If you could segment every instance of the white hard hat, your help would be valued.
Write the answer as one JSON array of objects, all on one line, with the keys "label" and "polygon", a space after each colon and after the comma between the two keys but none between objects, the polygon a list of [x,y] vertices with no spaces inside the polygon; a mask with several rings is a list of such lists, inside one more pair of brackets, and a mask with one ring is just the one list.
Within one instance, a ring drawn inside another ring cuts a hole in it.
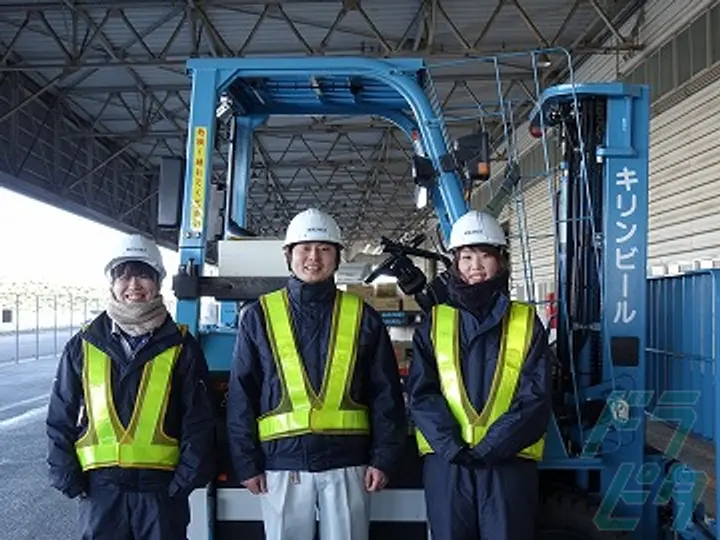
[{"label": "white hard hat", "polygon": [[139,234],[125,235],[120,241],[115,250],[114,254],[105,267],[105,273],[109,279],[113,269],[124,262],[134,261],[146,263],[158,272],[161,282],[164,278],[166,273],[160,251],[155,242]]},{"label": "white hard hat", "polygon": [[285,247],[298,243],[305,242],[324,242],[336,244],[342,248],[343,246],[340,229],[334,218],[328,214],[317,209],[311,208],[299,213],[292,219],[287,228],[286,235],[283,245]]},{"label": "white hard hat", "polygon": [[455,250],[462,247],[479,244],[485,244],[504,248],[507,244],[505,233],[496,219],[487,213],[472,210],[463,215],[453,224],[450,237],[449,250]]}]

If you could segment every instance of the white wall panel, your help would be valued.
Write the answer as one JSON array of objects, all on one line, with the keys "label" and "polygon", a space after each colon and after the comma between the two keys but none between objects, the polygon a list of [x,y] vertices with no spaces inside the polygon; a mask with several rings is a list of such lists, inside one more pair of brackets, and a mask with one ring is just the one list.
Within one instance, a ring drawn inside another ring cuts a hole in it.
[{"label": "white wall panel", "polygon": [[[639,31],[639,41],[645,44],[645,50],[624,58],[613,55],[593,55],[574,71],[574,82],[603,82],[616,80],[619,74],[627,72],[654,52],[656,48],[713,4],[715,0],[649,0],[644,7],[644,19]],[[521,156],[538,141],[529,134],[526,124],[518,129],[516,145]],[[630,34],[637,21],[638,14],[634,14],[621,28],[621,34],[626,37]],[[605,43],[606,47],[613,47],[615,38]]]},{"label": "white wall panel", "polygon": [[[720,260],[720,149],[720,80],[710,85],[655,117],[651,120],[649,235],[649,266],[692,265],[693,261]],[[654,0],[647,2],[643,23],[640,28],[640,41],[646,44],[646,51],[625,59],[598,55],[578,68],[575,74],[576,81],[613,81],[619,72],[627,72],[653,52],[670,37],[715,3],[711,0]],[[529,185],[525,193],[527,220],[536,283],[553,282],[555,273],[552,233],[552,213],[546,180]],[[522,284],[524,277],[514,200],[510,199],[500,218],[510,221],[513,270],[513,279],[516,285]],[[529,136],[527,126],[522,126],[518,133],[518,144],[522,153],[538,140]],[[636,22],[636,14],[622,27],[622,35],[628,35]]]},{"label": "white wall panel", "polygon": [[[720,80],[651,120],[649,216],[649,266],[685,265],[698,260],[720,260],[720,137],[716,129],[720,122]],[[547,182],[543,180],[530,185],[525,191],[526,215],[535,282],[540,284],[553,281],[555,269],[552,230],[552,212]],[[511,199],[500,218],[509,221],[511,233],[511,245],[514,283],[523,284],[522,254],[515,202]]]},{"label": "white wall panel", "polygon": [[[512,278],[515,285],[525,284],[525,273],[523,267],[523,252],[532,264],[533,278],[534,284],[554,283],[555,269],[555,250],[553,237],[552,212],[547,180],[534,182],[526,188],[524,194],[525,220],[526,231],[523,238],[522,230],[518,221],[518,210],[515,200],[511,200],[501,218],[508,221],[510,225],[510,244],[512,272]],[[522,242],[524,237],[525,247]]]},{"label": "white wall panel", "polygon": [[[656,48],[713,4],[716,0],[649,0],[644,7],[643,21],[639,30],[639,41],[645,44],[645,50],[620,57],[613,55],[593,55],[574,71],[574,82],[603,82],[616,80],[619,74],[627,72],[654,52]],[[539,141],[529,134],[527,123],[517,129],[515,144],[520,155],[524,154],[529,148]],[[638,14],[634,14],[621,28],[622,35],[629,36],[637,22]],[[613,47],[614,38],[604,43],[608,47]],[[497,173],[502,172],[498,166]]]},{"label": "white wall panel", "polygon": [[649,263],[654,266],[663,264],[668,265],[700,259],[720,259],[720,169],[720,139],[717,128],[720,123],[720,81],[712,84],[654,118],[651,123],[650,176],[650,204]]}]

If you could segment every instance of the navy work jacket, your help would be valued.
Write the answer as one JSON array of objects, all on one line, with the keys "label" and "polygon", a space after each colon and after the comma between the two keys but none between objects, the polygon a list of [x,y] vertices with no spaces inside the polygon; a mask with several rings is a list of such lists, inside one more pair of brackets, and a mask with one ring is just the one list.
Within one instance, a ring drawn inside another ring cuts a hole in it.
[{"label": "navy work jacket", "polygon": [[[278,406],[283,393],[266,330],[265,319],[261,304],[257,301],[248,305],[241,314],[229,384],[227,406],[227,425],[231,456],[238,479],[242,482],[267,470],[320,471],[352,466],[371,465],[390,475],[397,465],[408,437],[405,409],[397,363],[388,333],[379,314],[368,305],[364,305],[360,330],[357,362],[350,386],[350,396],[357,403],[369,407],[371,435],[330,435],[308,434],[260,442],[257,433],[257,418]],[[287,285],[295,339],[310,382],[316,393],[320,390],[327,360],[334,302],[337,290],[332,280],[318,284],[307,284],[293,277]]]},{"label": "navy work jacket", "polygon": [[[492,424],[483,440],[475,448],[469,448],[461,437],[460,425],[452,414],[442,393],[436,359],[430,335],[432,322],[429,316],[416,330],[413,339],[413,355],[406,384],[409,396],[409,409],[411,417],[436,453],[449,461],[453,461],[463,449],[463,455],[471,455],[478,465],[491,465],[500,461],[515,459],[518,452],[536,441],[546,432],[551,413],[551,367],[546,331],[537,315],[529,349],[510,408]],[[497,363],[501,339],[502,321],[509,307],[509,297],[505,294],[498,294],[484,318],[460,307],[460,327],[459,346],[462,377],[469,399],[476,411],[480,412],[488,399]]]},{"label": "navy work jacket", "polygon": [[[75,334],[65,346],[52,388],[46,423],[47,434],[49,441],[48,460],[51,485],[71,498],[97,486],[107,486],[129,491],[168,491],[171,496],[184,496],[212,479],[215,467],[216,415],[208,390],[208,369],[203,352],[194,337],[188,332],[183,336],[170,316],[129,358],[125,352],[120,335],[114,332],[111,320],[104,311],[84,329]],[[84,410],[82,379],[83,355],[83,338],[111,357],[111,384],[114,403],[121,424],[127,428],[132,416],[145,364],[166,349],[181,343],[182,348],[174,368],[164,426],[165,434],[180,441],[180,462],[174,471],[110,467],[83,472],[75,452],[74,444],[87,430],[88,420]]]}]

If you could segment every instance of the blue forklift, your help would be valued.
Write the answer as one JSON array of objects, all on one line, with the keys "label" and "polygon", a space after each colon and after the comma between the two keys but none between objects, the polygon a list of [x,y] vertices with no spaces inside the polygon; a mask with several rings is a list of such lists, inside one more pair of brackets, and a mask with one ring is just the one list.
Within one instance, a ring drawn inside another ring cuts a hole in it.
[{"label": "blue forklift", "polygon": [[[543,507],[537,523],[537,540],[715,538],[715,523],[705,517],[697,501],[704,484],[699,472],[646,445],[646,277],[648,210],[649,87],[619,83],[577,84],[571,81],[539,91],[527,121],[546,152],[555,143],[561,157],[559,165],[546,170],[554,186],[557,312],[554,415],[550,422],[541,478]],[[505,164],[491,172],[488,136],[482,131],[451,141],[433,84],[431,70],[422,59],[378,59],[343,57],[190,59],[186,65],[192,82],[187,158],[181,166],[167,162],[160,184],[159,225],[178,234],[180,265],[172,283],[177,300],[176,319],[197,335],[209,362],[218,409],[218,432],[221,448],[216,481],[192,494],[191,540],[242,538],[252,540],[264,538],[259,502],[235,479],[224,439],[224,402],[239,309],[246,303],[285,284],[287,269],[270,255],[273,239],[258,238],[247,228],[248,188],[251,181],[254,131],[273,116],[371,116],[383,118],[404,132],[413,145],[415,181],[428,194],[442,237],[447,238],[452,223],[469,209],[468,186],[488,181],[510,193],[520,176],[510,150]],[[379,540],[428,538],[420,459],[409,425],[406,461],[385,492],[373,496],[370,537]],[[444,263],[446,256],[419,248],[421,238],[407,243],[385,239],[386,260],[367,279],[371,281],[381,274],[395,275],[402,291],[415,297],[424,309],[444,300],[443,272],[428,280],[409,257],[425,256]],[[219,107],[229,118],[230,139],[227,177],[222,181],[212,180],[212,159],[220,126]],[[200,318],[209,301],[220,307],[215,321],[205,325]],[[205,269],[210,261],[218,264],[212,276]],[[498,57],[466,61],[498,63]],[[535,65],[537,51],[528,53]]]}]

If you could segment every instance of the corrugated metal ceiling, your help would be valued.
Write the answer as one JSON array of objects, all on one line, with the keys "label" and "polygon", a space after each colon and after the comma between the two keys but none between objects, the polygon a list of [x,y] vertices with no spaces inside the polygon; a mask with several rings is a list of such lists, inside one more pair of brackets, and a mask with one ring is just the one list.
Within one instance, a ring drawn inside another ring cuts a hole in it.
[{"label": "corrugated metal ceiling", "polygon": [[[572,0],[504,0],[498,12],[498,0],[374,0],[335,2],[256,2],[245,0],[204,1],[201,8],[190,9],[186,2],[149,0],[77,1],[72,9],[63,1],[18,2],[0,0],[0,40],[5,44],[13,43],[11,63],[42,85],[70,65],[81,71],[61,78],[56,88],[67,93],[67,101],[84,119],[99,116],[96,128],[82,136],[99,137],[111,130],[120,144],[125,143],[117,133],[135,134],[135,143],[128,146],[128,154],[155,162],[168,152],[184,155],[184,132],[188,116],[190,82],[184,72],[184,61],[191,56],[344,54],[378,56],[423,56],[429,64],[473,54],[531,49],[547,45],[569,46],[585,37],[583,46],[608,33],[592,3]],[[262,131],[285,130],[284,136],[265,134],[257,139],[271,160],[279,160],[293,134],[314,145],[317,156],[325,156],[332,147],[329,159],[349,163],[356,148],[372,148],[384,140],[383,123],[367,118],[326,119],[330,133],[319,135],[317,119],[272,118]],[[440,101],[445,103],[451,135],[466,134],[478,121],[477,100],[487,103],[499,101],[493,65],[467,63],[439,68],[435,74]],[[500,67],[503,91],[512,87],[505,99],[526,100],[535,83],[530,72],[510,66]],[[377,167],[392,167],[393,174],[401,175],[410,165],[396,142],[408,143],[396,133],[388,138],[388,157],[377,161]],[[387,200],[373,200],[383,214],[398,210],[409,218],[413,213],[413,195],[410,189]],[[311,186],[314,181],[306,170],[277,163],[278,175],[303,178],[297,182]],[[599,2],[612,15],[632,1]],[[157,111],[153,125],[138,127],[147,111]],[[336,129],[347,130],[347,139],[332,148]],[[404,220],[398,217],[396,223],[389,223],[387,233],[400,231]],[[309,155],[306,145],[294,142],[296,155]],[[380,219],[370,219],[367,231],[379,232]],[[362,183],[352,190],[343,195],[351,198],[362,192]],[[163,151],[148,155],[161,139]],[[254,214],[249,222],[260,223],[262,214]],[[346,208],[348,220],[359,209]],[[88,73],[88,64],[98,71]]]}]

